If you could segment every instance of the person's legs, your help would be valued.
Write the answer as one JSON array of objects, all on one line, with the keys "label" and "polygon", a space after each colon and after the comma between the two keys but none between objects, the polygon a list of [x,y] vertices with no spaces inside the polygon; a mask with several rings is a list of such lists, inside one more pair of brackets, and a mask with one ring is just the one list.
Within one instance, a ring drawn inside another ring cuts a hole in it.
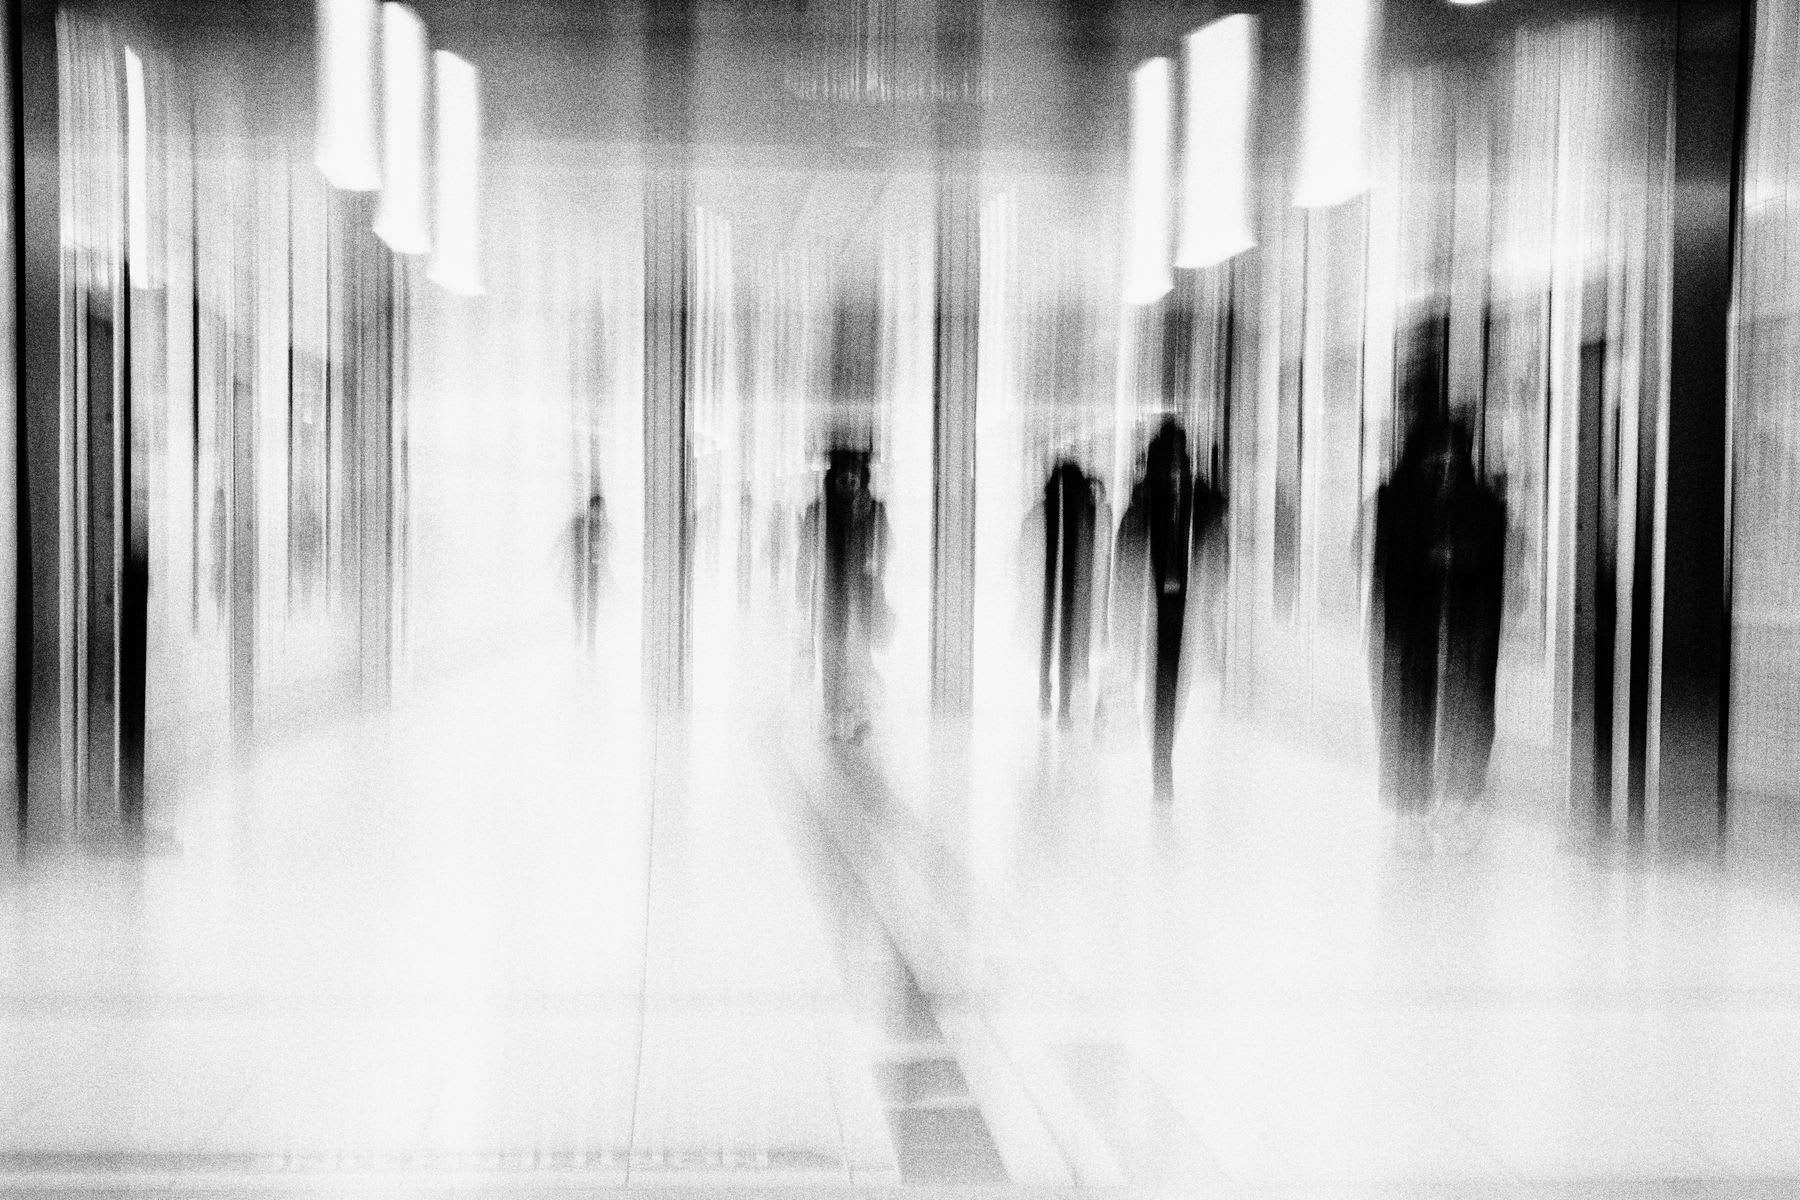
[{"label": "person's legs", "polygon": [[1396,812],[1402,840],[1423,844],[1429,834],[1426,827],[1435,788],[1435,747],[1438,684],[1435,639],[1418,638],[1419,643],[1402,648],[1384,699],[1381,726],[1380,776],[1383,796]]},{"label": "person's legs", "polygon": [[1486,825],[1485,789],[1494,736],[1492,679],[1471,664],[1462,646],[1446,658],[1439,700],[1442,714],[1437,749],[1436,773],[1442,798],[1440,820],[1444,841],[1463,853],[1474,849]]},{"label": "person's legs", "polygon": [[836,584],[827,595],[818,649],[824,719],[827,730],[834,739],[846,736],[846,724],[854,697],[854,689],[849,598],[840,584]]},{"label": "person's legs", "polygon": [[1158,597],[1155,674],[1153,692],[1152,772],[1156,796],[1160,799],[1172,799],[1173,789],[1172,756],[1178,712],[1178,686],[1185,608],[1183,597]]},{"label": "person's legs", "polygon": [[1075,631],[1073,623],[1073,592],[1065,573],[1059,592],[1057,611],[1056,713],[1060,724],[1066,727],[1069,723],[1071,711],[1071,693],[1075,668]]},{"label": "person's legs", "polygon": [[849,670],[850,676],[846,708],[846,728],[849,738],[858,739],[868,731],[872,723],[874,687],[874,662],[869,646],[865,643],[856,647],[850,658]]},{"label": "person's legs", "polygon": [[1062,524],[1058,494],[1059,490],[1053,483],[1046,494],[1042,601],[1040,605],[1041,624],[1039,673],[1040,695],[1040,717],[1048,719],[1054,711],[1058,644],[1058,621],[1060,602],[1059,546]]}]

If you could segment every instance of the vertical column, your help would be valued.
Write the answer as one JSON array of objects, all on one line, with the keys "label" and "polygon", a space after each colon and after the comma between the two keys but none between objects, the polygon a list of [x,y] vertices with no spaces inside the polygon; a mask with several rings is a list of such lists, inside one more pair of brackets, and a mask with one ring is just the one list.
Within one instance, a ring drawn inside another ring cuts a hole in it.
[{"label": "vertical column", "polygon": [[354,433],[353,516],[358,552],[356,593],[359,606],[359,643],[362,703],[369,712],[386,707],[392,696],[394,656],[394,598],[395,554],[393,513],[395,508],[393,384],[395,310],[393,253],[369,232],[369,197],[361,196],[350,206],[355,218],[348,244],[350,281],[345,309],[348,347],[349,424]]},{"label": "vertical column", "polygon": [[1299,209],[1285,213],[1277,291],[1277,329],[1278,383],[1274,398],[1273,439],[1268,453],[1273,465],[1271,546],[1273,612],[1282,625],[1291,625],[1300,611],[1302,560],[1301,522],[1308,351],[1310,337],[1308,300],[1312,275],[1313,210]]},{"label": "vertical column", "polygon": [[[142,828],[145,764],[150,514],[149,501],[151,429],[145,400],[134,392],[135,363],[144,358],[153,337],[164,330],[159,294],[142,291],[142,314],[138,310],[141,284],[148,283],[148,265],[125,258],[120,307],[121,385],[118,393],[121,459],[119,468],[121,547],[119,578],[118,739],[117,760],[119,819],[127,830]],[[147,324],[149,336],[134,340],[134,328]],[[134,282],[134,266],[140,274]]]},{"label": "vertical column", "polygon": [[16,503],[22,516],[17,579],[17,711],[24,828],[29,837],[59,837],[73,830],[72,789],[65,767],[62,654],[61,534],[62,514],[61,280],[60,111],[55,5],[47,0],[17,0],[9,12],[12,20],[15,222],[18,390]]},{"label": "vertical column", "polygon": [[85,325],[81,345],[85,360],[85,401],[80,418],[86,425],[85,453],[76,473],[77,485],[85,490],[85,518],[77,532],[76,544],[83,559],[82,581],[76,602],[82,609],[82,711],[85,719],[80,735],[85,752],[79,770],[82,818],[104,823],[115,815],[116,784],[118,631],[117,584],[119,569],[119,476],[122,465],[116,407],[120,330],[114,319],[118,291],[108,281],[96,287],[91,281],[78,300]]},{"label": "vertical column", "polygon": [[0,276],[12,285],[0,295],[0,327],[13,342],[0,365],[0,458],[10,472],[0,490],[0,643],[13,647],[13,661],[0,677],[0,793],[10,797],[12,809],[0,838],[9,837],[24,813],[25,702],[29,669],[29,640],[20,637],[29,608],[28,577],[24,570],[28,531],[21,525],[26,512],[24,464],[22,456],[21,324],[23,271],[21,191],[24,157],[19,98],[20,66],[17,5],[9,5],[0,29],[6,84],[0,98],[9,155],[5,176],[0,181]]},{"label": "vertical column", "polygon": [[691,0],[648,5],[645,53],[647,155],[643,218],[644,256],[644,527],[643,680],[646,704],[657,715],[673,715],[685,708],[690,690],[691,590],[689,409],[692,389],[692,349],[688,332],[692,287],[692,207],[688,143],[691,127],[693,8]]},{"label": "vertical column", "polygon": [[1583,311],[1579,373],[1575,476],[1572,646],[1569,744],[1570,808],[1577,821],[1591,819],[1598,828],[1609,824],[1612,804],[1613,723],[1615,679],[1617,487],[1615,410],[1608,402],[1606,379],[1608,347],[1605,338],[1606,290],[1590,283],[1581,296]]},{"label": "vertical column", "polygon": [[402,687],[405,680],[410,560],[409,444],[412,389],[412,300],[415,260],[387,253],[387,330],[386,366],[388,473],[385,491],[387,502],[387,583],[388,595],[386,631],[389,691]]},{"label": "vertical column", "polygon": [[254,225],[258,218],[253,167],[234,162],[228,168],[232,182],[230,278],[226,294],[230,297],[228,367],[228,440],[222,451],[230,456],[226,475],[230,482],[228,547],[230,688],[229,695],[234,753],[248,754],[256,727],[258,549],[256,444],[257,426],[257,294]]},{"label": "vertical column", "polygon": [[1224,478],[1219,482],[1226,495],[1228,598],[1226,610],[1224,697],[1232,714],[1248,716],[1254,700],[1255,668],[1254,641],[1256,614],[1261,610],[1258,563],[1266,559],[1259,546],[1260,514],[1263,509],[1260,481],[1267,455],[1262,446],[1263,397],[1269,393],[1262,381],[1273,358],[1265,349],[1268,251],[1259,251],[1230,260],[1224,267],[1228,304],[1223,336],[1227,371],[1221,390],[1225,396]]},{"label": "vertical column", "polygon": [[393,687],[395,542],[396,434],[393,397],[394,255],[370,231],[374,200],[370,194],[339,192],[330,196],[327,220],[325,415],[326,488],[324,522],[331,533],[326,542],[329,553],[342,544],[341,557],[325,566],[332,590],[353,608],[356,633],[358,696],[364,711],[378,711],[390,702]]},{"label": "vertical column", "polygon": [[1669,833],[1705,835],[1723,817],[1729,684],[1730,321],[1749,21],[1743,0],[1680,0],[1677,10],[1673,106],[1669,376],[1659,502],[1660,630],[1653,637],[1661,664],[1652,663],[1650,760],[1654,775],[1649,818]]},{"label": "vertical column", "polygon": [[930,647],[931,693],[934,713],[952,718],[968,714],[973,700],[976,519],[976,412],[980,281],[979,104],[982,52],[981,6],[940,0],[938,15],[937,78],[938,83],[933,364],[933,526]]},{"label": "vertical column", "polygon": [[[1643,292],[1644,316],[1639,368],[1622,410],[1627,419],[1621,428],[1621,504],[1630,509],[1619,530],[1621,561],[1629,554],[1629,578],[1623,581],[1616,617],[1626,626],[1617,665],[1626,675],[1623,729],[1618,732],[1625,749],[1624,812],[1640,825],[1649,808],[1652,661],[1656,656],[1656,575],[1661,569],[1656,548],[1661,529],[1657,516],[1663,477],[1658,469],[1669,366],[1665,337],[1670,299],[1667,289],[1671,249],[1660,222],[1646,222],[1644,272],[1637,285]],[[1657,156],[1666,152],[1673,115],[1666,104],[1645,106],[1645,142]],[[1654,172],[1645,189],[1644,212],[1659,215],[1670,205],[1673,181],[1667,172]]]}]

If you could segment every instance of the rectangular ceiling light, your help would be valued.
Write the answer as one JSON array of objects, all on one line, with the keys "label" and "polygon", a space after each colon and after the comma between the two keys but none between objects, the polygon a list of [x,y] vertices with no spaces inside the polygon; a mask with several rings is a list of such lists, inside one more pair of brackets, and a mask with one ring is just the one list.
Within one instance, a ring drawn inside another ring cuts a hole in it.
[{"label": "rectangular ceiling light", "polygon": [[366,192],[380,186],[381,178],[376,121],[375,85],[376,8],[372,0],[318,0],[318,49],[316,164],[328,182],[341,189]]},{"label": "rectangular ceiling light", "polygon": [[1124,297],[1127,304],[1152,304],[1171,289],[1171,168],[1173,127],[1171,61],[1159,56],[1142,63],[1133,74],[1131,100],[1129,220]]},{"label": "rectangular ceiling light", "polygon": [[482,133],[479,78],[476,68],[455,54],[439,51],[435,56],[437,103],[436,249],[431,270],[431,278],[452,293],[477,296],[483,292],[479,236],[481,141]]},{"label": "rectangular ceiling light", "polygon": [[145,82],[142,60],[128,45],[124,51],[126,78],[127,174],[127,265],[136,286],[146,286],[150,278],[148,223],[148,144],[146,124],[147,114]]},{"label": "rectangular ceiling light", "polygon": [[427,122],[429,51],[424,23],[410,6],[390,0],[382,6],[382,45],[384,120],[384,175],[380,203],[373,226],[377,235],[395,252],[409,255],[426,253],[431,247],[427,199]]},{"label": "rectangular ceiling light", "polygon": [[1250,116],[1256,69],[1256,18],[1246,15],[1233,15],[1216,20],[1188,36],[1185,43],[1186,112],[1181,221],[1176,265],[1183,268],[1211,267],[1255,246],[1251,230],[1249,162]]},{"label": "rectangular ceiling light", "polygon": [[1364,121],[1366,102],[1366,76],[1372,29],[1372,0],[1308,0],[1305,48],[1305,88],[1301,166],[1295,201],[1301,207],[1328,207],[1348,201],[1367,189],[1368,181],[1364,159]]}]

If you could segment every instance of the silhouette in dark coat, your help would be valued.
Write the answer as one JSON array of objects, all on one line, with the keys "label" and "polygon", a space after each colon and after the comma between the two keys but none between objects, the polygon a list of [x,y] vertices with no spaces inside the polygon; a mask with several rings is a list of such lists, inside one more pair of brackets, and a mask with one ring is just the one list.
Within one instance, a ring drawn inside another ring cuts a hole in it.
[{"label": "silhouette in dark coat", "polygon": [[1429,415],[1414,425],[1392,478],[1378,491],[1372,585],[1372,675],[1376,685],[1382,786],[1385,797],[1403,813],[1425,813],[1440,795],[1460,801],[1475,797],[1483,786],[1494,735],[1495,694],[1503,595],[1506,513],[1504,503],[1476,474],[1465,428],[1444,418]]},{"label": "silhouette in dark coat", "polygon": [[612,532],[603,494],[596,489],[589,497],[582,511],[572,519],[565,536],[565,561],[571,592],[571,606],[578,644],[590,653],[597,648],[602,609],[610,596],[612,582],[610,558]]},{"label": "silhouette in dark coat", "polygon": [[799,560],[799,592],[809,605],[812,616],[812,644],[821,678],[823,707],[832,735],[841,738],[859,738],[868,725],[873,670],[872,651],[891,636],[891,618],[882,587],[888,541],[886,506],[870,492],[868,454],[859,451],[839,450],[831,452],[821,496],[810,504],[803,520]]},{"label": "silhouette in dark coat", "polygon": [[1046,717],[1054,713],[1064,725],[1071,720],[1071,699],[1086,682],[1092,642],[1092,598],[1096,557],[1097,497],[1093,482],[1075,462],[1063,461],[1053,467],[1044,490],[1039,690],[1041,711]]},{"label": "silhouette in dark coat", "polygon": [[1173,798],[1172,758],[1175,732],[1182,711],[1182,653],[1187,617],[1191,564],[1197,557],[1196,548],[1214,526],[1223,504],[1213,487],[1195,478],[1184,430],[1170,418],[1158,430],[1146,450],[1143,473],[1119,528],[1115,561],[1114,603],[1121,634],[1118,647],[1129,652],[1134,621],[1146,623],[1153,782],[1158,799]]}]

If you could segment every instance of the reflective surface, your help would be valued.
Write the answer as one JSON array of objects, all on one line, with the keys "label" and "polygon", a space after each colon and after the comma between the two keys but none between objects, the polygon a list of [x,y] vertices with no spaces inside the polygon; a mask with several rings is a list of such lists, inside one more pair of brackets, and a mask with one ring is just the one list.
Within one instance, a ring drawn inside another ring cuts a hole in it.
[{"label": "reflective surface", "polygon": [[1560,1194],[1549,1184],[1636,1180],[1620,1194],[1657,1195],[1658,1180],[1800,1177],[1793,1111],[1800,1098],[1800,896],[1768,828],[1742,830],[1766,858],[1677,865],[1633,861],[1574,844],[1541,798],[1541,762],[1497,763],[1492,818],[1474,847],[1398,856],[1366,760],[1322,754],[1196,710],[1182,733],[1174,807],[1149,810],[1143,757],[988,721],[962,750],[898,723],[859,747],[822,748],[809,721],[763,708],[702,719],[658,761],[637,720],[604,707],[549,652],[512,659],[381,720],[341,726],[190,791],[159,813],[166,840],[147,857],[38,856],[5,877],[0,936],[0,1176],[6,1184],[475,1185],[770,1181],[845,1186],[944,1181],[1192,1187],[1367,1185],[1494,1183],[1506,1194]]}]

